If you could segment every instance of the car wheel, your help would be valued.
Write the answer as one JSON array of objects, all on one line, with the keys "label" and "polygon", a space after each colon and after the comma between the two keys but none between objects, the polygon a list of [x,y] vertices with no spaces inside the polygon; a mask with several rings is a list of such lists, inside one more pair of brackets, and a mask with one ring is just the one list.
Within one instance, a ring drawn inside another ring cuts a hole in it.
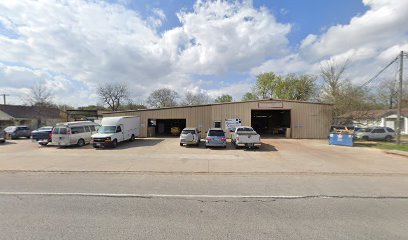
[{"label": "car wheel", "polygon": [[133,133],[130,139],[130,142],[133,142],[135,139],[135,135],[134,137]]},{"label": "car wheel", "polygon": [[114,139],[112,143],[112,147],[115,148],[117,147],[117,143],[118,144],[116,139]]},{"label": "car wheel", "polygon": [[391,141],[392,140],[392,136],[388,135],[385,137],[385,141]]},{"label": "car wheel", "polygon": [[45,146],[49,143],[40,142],[42,143],[38,143],[40,144],[38,145]]},{"label": "car wheel", "polygon": [[79,139],[77,143],[77,146],[81,147],[85,145],[85,141],[83,139]]},{"label": "car wheel", "polygon": [[369,140],[368,136],[364,136],[363,135],[362,140],[367,141]]}]

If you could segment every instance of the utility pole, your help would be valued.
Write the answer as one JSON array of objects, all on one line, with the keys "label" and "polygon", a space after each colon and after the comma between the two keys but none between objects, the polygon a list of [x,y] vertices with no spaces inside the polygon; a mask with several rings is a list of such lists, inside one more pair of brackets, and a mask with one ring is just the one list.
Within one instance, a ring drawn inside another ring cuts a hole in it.
[{"label": "utility pole", "polygon": [[403,63],[404,53],[405,52],[401,51],[400,56],[400,62],[399,77],[398,92],[397,111],[397,118],[396,122],[397,126],[396,128],[397,132],[397,137],[396,141],[397,145],[400,145],[401,141],[400,135],[401,137],[401,110],[402,94],[402,90],[403,72]]},{"label": "utility pole", "polygon": [[3,104],[6,105],[6,96],[9,96],[9,94],[0,94],[1,95],[3,96]]}]

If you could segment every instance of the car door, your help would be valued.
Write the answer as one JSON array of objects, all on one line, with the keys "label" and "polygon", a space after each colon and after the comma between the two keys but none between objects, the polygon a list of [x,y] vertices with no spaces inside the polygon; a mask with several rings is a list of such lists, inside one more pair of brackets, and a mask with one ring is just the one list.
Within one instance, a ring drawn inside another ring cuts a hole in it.
[{"label": "car door", "polygon": [[373,139],[379,140],[380,139],[384,139],[385,137],[385,130],[381,128],[374,128],[376,129],[372,130],[370,138]]},{"label": "car door", "polygon": [[119,142],[124,141],[123,125],[118,125],[120,126],[117,126],[116,132],[117,136]]}]

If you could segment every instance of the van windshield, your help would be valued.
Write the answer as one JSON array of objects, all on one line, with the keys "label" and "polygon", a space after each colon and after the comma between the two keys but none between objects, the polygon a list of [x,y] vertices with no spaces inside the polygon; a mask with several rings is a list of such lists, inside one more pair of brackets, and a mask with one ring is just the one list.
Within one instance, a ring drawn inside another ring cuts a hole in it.
[{"label": "van windshield", "polygon": [[98,129],[98,133],[104,134],[109,133],[115,133],[116,129],[116,126],[102,126]]}]

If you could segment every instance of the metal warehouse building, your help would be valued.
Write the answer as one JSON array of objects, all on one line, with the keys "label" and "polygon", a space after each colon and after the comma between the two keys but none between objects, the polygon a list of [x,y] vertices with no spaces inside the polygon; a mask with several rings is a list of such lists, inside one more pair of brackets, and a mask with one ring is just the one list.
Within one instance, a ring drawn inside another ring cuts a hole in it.
[{"label": "metal warehouse building", "polygon": [[262,136],[279,136],[294,138],[327,138],[327,134],[332,120],[332,105],[328,104],[299,101],[268,99],[270,100],[260,100],[214,104],[191,106],[184,106],[167,108],[135,110],[105,113],[102,116],[139,116],[141,121],[140,132],[140,137],[149,137],[171,135],[171,127],[177,127],[181,129],[185,127],[196,127],[203,132],[212,127],[218,127],[222,128],[230,135],[228,130],[231,124],[240,124],[244,126],[251,126]]}]

